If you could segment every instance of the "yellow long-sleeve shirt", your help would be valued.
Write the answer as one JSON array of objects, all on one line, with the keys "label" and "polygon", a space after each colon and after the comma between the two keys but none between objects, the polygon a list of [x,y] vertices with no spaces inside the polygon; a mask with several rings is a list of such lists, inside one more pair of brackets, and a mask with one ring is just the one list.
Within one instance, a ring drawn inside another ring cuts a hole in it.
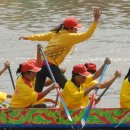
[{"label": "yellow long-sleeve shirt", "polygon": [[91,37],[95,30],[97,25],[97,22],[93,22],[90,26],[88,30],[86,32],[80,33],[70,33],[66,30],[62,29],[59,33],[51,32],[47,33],[39,34],[28,36],[27,35],[28,40],[37,41],[49,41],[49,42],[46,48],[45,49],[45,54],[47,58],[47,60],[51,63],[56,65],[60,65],[62,63],[66,56],[72,48],[74,45],[86,40]]},{"label": "yellow long-sleeve shirt", "polygon": [[121,108],[130,108],[130,81],[129,83],[128,78],[126,78],[123,83],[122,86],[120,94],[120,104]]},{"label": "yellow long-sleeve shirt", "polygon": [[27,84],[25,83],[22,77],[23,76],[20,76],[17,81],[16,84],[16,88],[11,100],[10,105],[10,107],[17,108],[25,108],[30,106],[31,105],[35,105],[40,104],[44,102],[45,102],[45,98],[41,98],[41,99],[37,101],[38,95],[38,94],[34,89],[34,81],[31,82],[32,86],[31,87]]},{"label": "yellow long-sleeve shirt", "polygon": [[[63,98],[65,102],[67,107],[70,108],[81,108],[88,105],[89,98],[89,94],[84,97],[84,92],[85,88],[89,87],[89,86],[94,84],[96,82],[92,79],[92,75],[89,76],[88,75],[85,81],[83,85],[82,83],[79,88],[70,80],[66,81],[68,82],[66,83],[64,88],[61,93]],[[60,103],[60,107],[62,108],[62,106]]]},{"label": "yellow long-sleeve shirt", "polygon": [[32,87],[31,87],[25,83],[21,75],[17,80],[16,83],[16,88],[11,100],[10,105],[11,107],[16,108],[25,108],[29,106],[37,101],[38,94],[35,90],[34,92],[33,81],[32,83]]}]

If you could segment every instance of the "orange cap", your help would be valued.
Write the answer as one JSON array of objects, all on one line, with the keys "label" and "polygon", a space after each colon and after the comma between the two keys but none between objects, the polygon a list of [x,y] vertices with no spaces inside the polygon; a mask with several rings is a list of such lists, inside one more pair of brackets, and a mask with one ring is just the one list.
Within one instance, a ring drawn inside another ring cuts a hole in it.
[{"label": "orange cap", "polygon": [[72,17],[69,17],[65,19],[63,23],[65,28],[72,28],[70,27],[82,28],[83,26],[82,25],[78,23],[77,19]]},{"label": "orange cap", "polygon": [[89,70],[92,71],[90,70],[96,71],[96,64],[92,63],[86,63],[84,64],[89,72]]},{"label": "orange cap", "polygon": [[83,75],[81,76],[86,76],[90,74],[87,70],[84,64],[78,64],[73,67],[73,72],[76,73]]},{"label": "orange cap", "polygon": [[21,71],[24,72],[33,71],[31,72],[36,72],[36,73],[42,69],[38,67],[37,67],[32,63],[28,62],[24,62],[22,65],[22,67]]}]

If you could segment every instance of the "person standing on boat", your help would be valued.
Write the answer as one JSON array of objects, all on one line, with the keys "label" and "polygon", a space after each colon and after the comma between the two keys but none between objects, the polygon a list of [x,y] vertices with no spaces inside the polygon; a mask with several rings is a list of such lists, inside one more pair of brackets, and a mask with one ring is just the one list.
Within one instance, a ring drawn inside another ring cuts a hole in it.
[{"label": "person standing on boat", "polygon": [[[95,30],[101,14],[100,9],[96,7],[93,10],[94,21],[86,32],[81,33],[77,33],[78,28],[81,28],[82,26],[82,25],[78,23],[77,19],[72,17],[69,17],[64,20],[62,24],[57,27],[53,29],[48,33],[39,34],[28,36],[20,37],[19,39],[35,41],[47,41],[49,42],[47,46],[44,51],[48,61],[51,69],[55,78],[57,83],[58,83],[61,88],[64,88],[65,83],[67,82],[67,78],[61,73],[59,66],[64,60],[66,56],[74,46],[74,45],[84,41],[90,38],[94,32]],[[51,78],[46,65],[44,61],[43,60],[43,65],[41,71],[38,72],[36,76],[36,80],[35,89],[37,92],[41,92],[43,88],[45,81],[46,77],[47,77]]]},{"label": "person standing on boat", "polygon": [[[115,80],[115,79],[121,75],[121,73],[118,69],[115,73],[111,78],[103,83],[99,83],[93,84],[93,80],[97,79],[102,73],[103,70],[105,66],[105,64],[110,64],[111,62],[109,58],[106,58],[103,65],[93,74],[95,75],[90,74],[87,70],[84,64],[78,64],[73,67],[72,76],[71,80],[68,80],[64,88],[61,93],[64,100],[65,101],[68,108],[79,108],[86,107],[88,105],[89,97],[89,92],[92,90],[97,88],[102,89],[110,86]],[[84,99],[86,100],[86,104],[84,104]],[[60,104],[61,109],[62,108],[62,104]]]},{"label": "person standing on boat", "polygon": [[120,107],[123,108],[130,108],[130,67],[128,71],[128,72],[125,77],[123,82],[120,94]]},{"label": "person standing on boat", "polygon": [[[20,67],[19,69],[18,67],[17,73],[19,73],[21,74],[18,78],[16,82],[16,88],[13,95],[10,103],[10,107],[16,108],[20,108],[35,107],[39,108],[40,107],[46,107],[44,103],[43,105],[42,103],[47,101],[48,102],[44,97],[51,91],[56,88],[59,88],[59,85],[56,83],[53,84],[45,90],[41,92],[39,92],[39,93],[34,90],[34,86],[35,82],[36,73],[42,69],[38,67],[37,67],[32,63],[28,62],[24,62]],[[50,102],[50,100],[48,101]]]}]

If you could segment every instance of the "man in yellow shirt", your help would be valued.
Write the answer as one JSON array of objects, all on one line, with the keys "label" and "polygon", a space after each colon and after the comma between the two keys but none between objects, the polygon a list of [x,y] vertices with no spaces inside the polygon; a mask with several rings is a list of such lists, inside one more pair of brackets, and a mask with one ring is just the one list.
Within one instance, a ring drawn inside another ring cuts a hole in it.
[{"label": "man in yellow shirt", "polygon": [[[59,66],[64,60],[66,56],[74,46],[74,45],[84,41],[90,38],[94,32],[95,30],[101,14],[99,8],[94,8],[93,13],[94,20],[90,26],[85,32],[81,33],[77,33],[77,28],[81,28],[82,26],[83,25],[79,24],[76,18],[72,18],[70,17],[65,19],[62,24],[50,31],[49,33],[39,34],[28,36],[20,37],[19,39],[35,41],[47,41],[49,42],[46,48],[45,49],[45,54],[50,65],[50,67],[57,82],[61,88],[64,88],[64,86],[67,81],[66,77],[63,75],[59,67]],[[48,71],[45,63],[43,61],[43,65],[41,71],[38,72],[36,77],[36,81],[35,90],[38,92],[42,91],[45,81],[47,77],[51,78],[51,77]]]},{"label": "man in yellow shirt", "polygon": [[[105,64],[110,64],[111,62],[109,58],[106,58],[104,64],[92,75],[88,72],[84,64],[80,64],[76,65],[73,67],[72,76],[71,80],[68,80],[64,88],[61,93],[63,97],[64,101],[65,101],[68,108],[80,108],[84,107],[88,105],[89,96],[89,92],[94,89],[97,88],[102,89],[108,87],[114,82],[117,77],[121,75],[120,71],[116,71],[114,75],[108,80],[103,83],[100,84],[98,83],[95,84],[94,81],[96,79],[101,75],[103,70],[105,66]],[[61,106],[62,108],[62,105]]]},{"label": "man in yellow shirt", "polygon": [[130,108],[130,67],[129,70],[126,76],[125,77],[124,81],[123,82],[120,94],[120,104],[121,108]]}]

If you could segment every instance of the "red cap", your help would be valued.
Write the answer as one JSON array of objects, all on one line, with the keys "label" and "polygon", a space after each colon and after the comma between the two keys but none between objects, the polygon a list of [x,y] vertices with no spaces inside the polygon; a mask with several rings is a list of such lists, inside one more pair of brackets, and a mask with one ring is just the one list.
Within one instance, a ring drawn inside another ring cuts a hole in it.
[{"label": "red cap", "polygon": [[64,23],[64,27],[67,28],[75,27],[78,28],[82,28],[82,25],[78,23],[77,19],[75,18],[69,17],[65,19],[63,23]]},{"label": "red cap", "polygon": [[22,70],[21,68],[22,72],[28,72],[29,71],[36,72],[36,73],[42,69],[38,67],[37,67],[32,63],[28,62],[24,62],[22,65]]},{"label": "red cap", "polygon": [[86,63],[84,64],[88,71],[96,71],[96,64],[92,63]]},{"label": "red cap", "polygon": [[86,76],[90,74],[87,70],[84,64],[78,64],[73,67],[73,72],[76,73],[83,75],[81,76]]}]

